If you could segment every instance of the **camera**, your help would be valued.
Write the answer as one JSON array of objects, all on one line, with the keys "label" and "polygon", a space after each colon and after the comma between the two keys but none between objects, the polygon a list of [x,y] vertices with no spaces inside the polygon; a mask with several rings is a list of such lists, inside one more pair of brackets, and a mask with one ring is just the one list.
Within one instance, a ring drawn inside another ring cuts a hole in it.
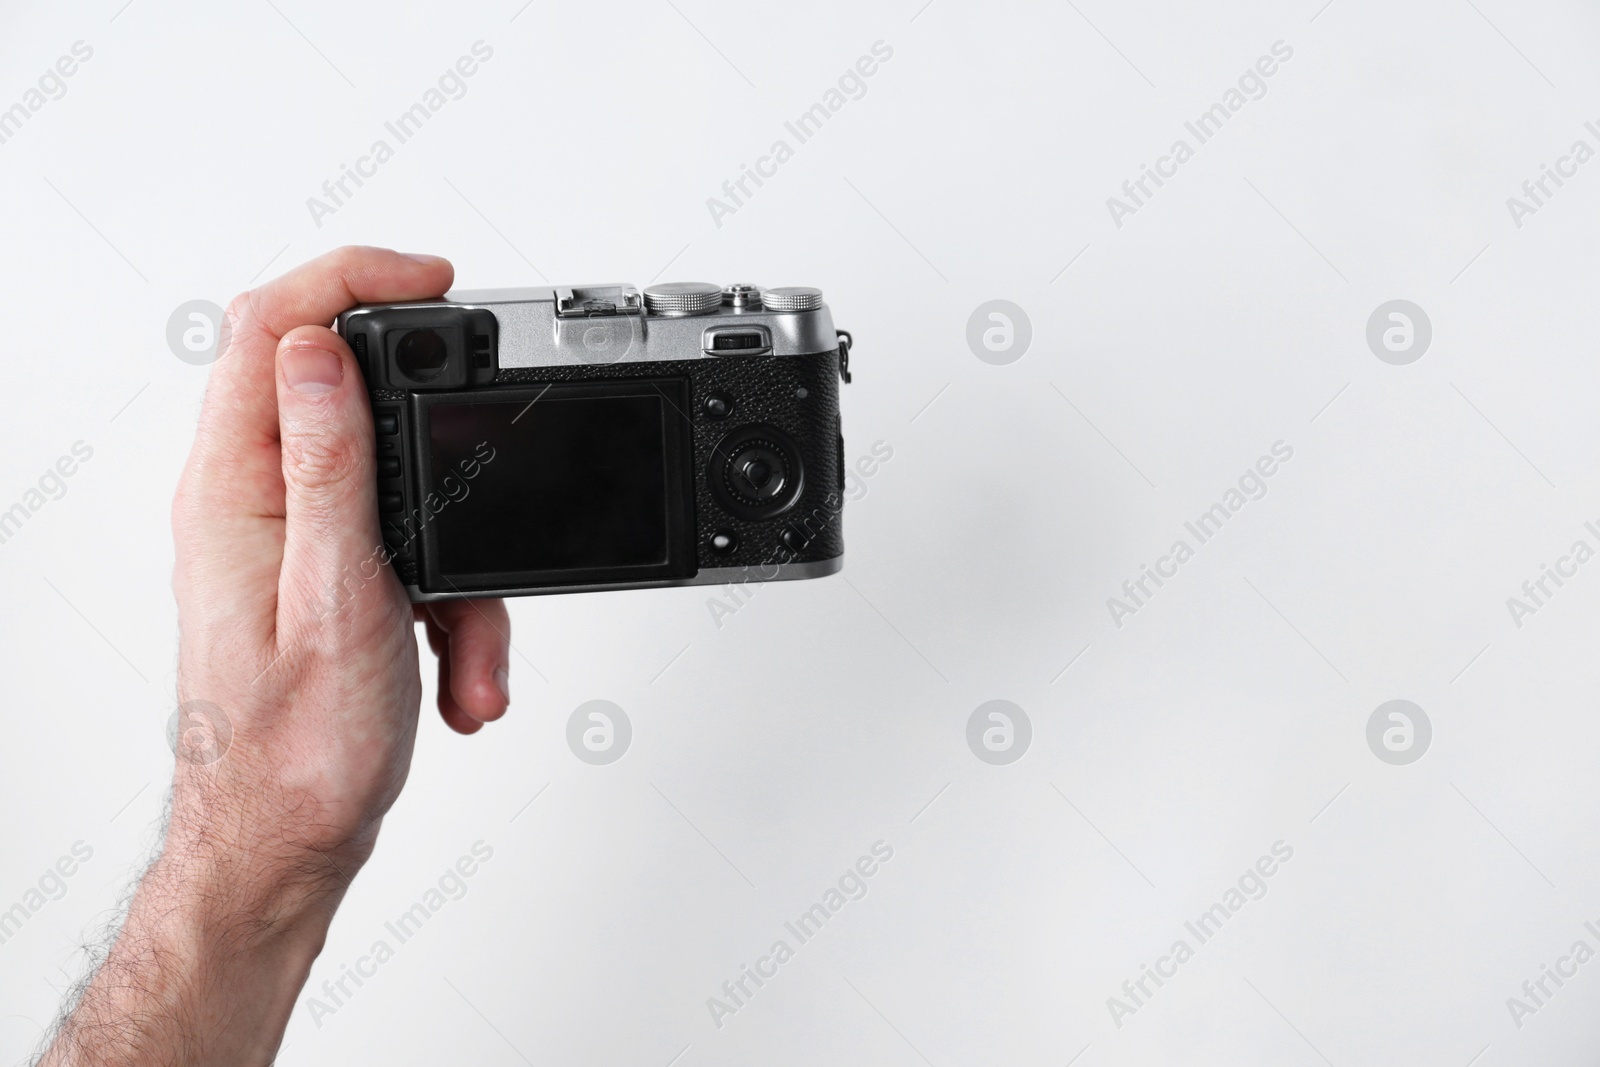
[{"label": "camera", "polygon": [[385,554],[414,601],[821,577],[840,570],[845,471],[839,384],[850,381],[851,336],[836,329],[819,289],[671,282],[645,288],[616,284],[450,293],[437,300],[361,306],[341,314],[336,325],[358,360],[371,399],[376,445],[376,490]]}]

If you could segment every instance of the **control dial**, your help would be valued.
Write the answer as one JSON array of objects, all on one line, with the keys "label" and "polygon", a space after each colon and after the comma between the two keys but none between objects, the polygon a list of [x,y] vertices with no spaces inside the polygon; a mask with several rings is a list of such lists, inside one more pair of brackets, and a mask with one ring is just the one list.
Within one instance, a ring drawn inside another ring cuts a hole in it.
[{"label": "control dial", "polygon": [[815,310],[823,306],[823,297],[820,289],[804,286],[769,288],[762,293],[763,303],[768,311],[793,312]]},{"label": "control dial", "polygon": [[645,306],[652,312],[668,316],[684,316],[711,313],[722,305],[723,295],[721,287],[711,283],[689,282],[655,284],[644,289]]},{"label": "control dial", "polygon": [[805,473],[799,445],[776,427],[762,424],[750,424],[731,431],[714,447],[707,474],[712,492],[721,506],[734,516],[753,521],[769,519],[791,508],[803,492]]}]

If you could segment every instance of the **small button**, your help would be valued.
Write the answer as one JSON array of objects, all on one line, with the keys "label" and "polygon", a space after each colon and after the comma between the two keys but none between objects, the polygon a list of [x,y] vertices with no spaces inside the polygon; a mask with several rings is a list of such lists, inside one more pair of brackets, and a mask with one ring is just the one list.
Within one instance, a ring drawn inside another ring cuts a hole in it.
[{"label": "small button", "polygon": [[730,531],[722,530],[713,534],[710,543],[713,551],[719,555],[728,555],[735,551],[738,546],[738,540],[737,535]]},{"label": "small button", "polygon": [[761,491],[772,479],[774,472],[770,464],[760,458],[754,458],[744,465],[741,472],[743,476],[755,490]]},{"label": "small button", "polygon": [[706,396],[703,402],[702,408],[707,417],[714,419],[722,419],[728,417],[732,412],[734,405],[733,399],[723,392],[715,392]]},{"label": "small button", "polygon": [[412,554],[411,545],[412,538],[402,526],[395,520],[384,520],[383,525],[383,535],[386,548],[392,556],[403,558],[410,558]]},{"label": "small button", "polygon": [[755,503],[763,503],[777,498],[788,484],[787,465],[783,456],[773,448],[760,441],[753,441],[730,461],[728,469],[728,484],[731,489]]},{"label": "small button", "polygon": [[395,513],[404,510],[404,502],[402,494],[397,492],[388,492],[379,494],[379,501],[380,511],[387,513]]},{"label": "small button", "polygon": [[375,424],[377,433],[381,435],[393,435],[398,433],[398,416],[393,413],[380,413],[375,416]]},{"label": "small button", "polygon": [[784,547],[795,553],[803,552],[810,540],[794,527],[788,527],[782,533],[780,539]]},{"label": "small button", "polygon": [[381,477],[391,478],[399,476],[401,472],[401,466],[399,458],[394,456],[383,456],[378,458],[378,472]]},{"label": "small button", "polygon": [[723,302],[725,306],[741,309],[758,310],[761,306],[760,290],[758,286],[746,283],[737,283],[723,287]]}]

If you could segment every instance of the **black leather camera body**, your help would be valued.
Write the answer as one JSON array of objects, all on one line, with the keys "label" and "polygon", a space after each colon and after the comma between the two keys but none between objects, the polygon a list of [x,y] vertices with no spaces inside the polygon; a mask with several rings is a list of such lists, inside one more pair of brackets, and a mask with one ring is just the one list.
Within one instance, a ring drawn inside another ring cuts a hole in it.
[{"label": "black leather camera body", "polygon": [[377,497],[386,553],[413,600],[813,578],[837,572],[842,564],[843,449],[839,383],[849,380],[850,336],[836,330],[818,289],[673,283],[646,288],[604,285],[452,293],[439,300],[359,307],[341,315],[336,326],[360,362],[372,402],[376,441]]}]

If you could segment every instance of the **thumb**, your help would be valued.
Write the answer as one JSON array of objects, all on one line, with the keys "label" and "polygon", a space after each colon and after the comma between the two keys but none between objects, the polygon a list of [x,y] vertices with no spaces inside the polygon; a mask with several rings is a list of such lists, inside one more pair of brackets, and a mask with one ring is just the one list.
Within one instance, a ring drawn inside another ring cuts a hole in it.
[{"label": "thumb", "polygon": [[[374,491],[374,437],[368,397],[355,359],[344,341],[329,328],[308,325],[288,332],[277,347],[277,389],[286,521],[279,595],[280,620],[305,612],[320,618],[350,601],[372,598],[384,579]],[[293,621],[309,625],[310,619],[302,617]]]}]

